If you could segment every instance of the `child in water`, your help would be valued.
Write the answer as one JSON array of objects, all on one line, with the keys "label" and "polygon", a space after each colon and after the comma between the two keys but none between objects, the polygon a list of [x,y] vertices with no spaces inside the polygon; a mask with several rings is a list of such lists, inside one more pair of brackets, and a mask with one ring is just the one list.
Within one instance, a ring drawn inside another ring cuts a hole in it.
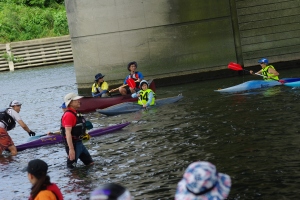
[{"label": "child in water", "polygon": [[149,83],[145,80],[142,80],[140,83],[139,88],[140,86],[141,90],[137,92],[132,94],[132,98],[136,98],[137,97],[139,98],[138,103],[138,104],[143,106],[145,108],[152,105],[155,105],[155,94],[152,90],[147,87],[149,87]]}]

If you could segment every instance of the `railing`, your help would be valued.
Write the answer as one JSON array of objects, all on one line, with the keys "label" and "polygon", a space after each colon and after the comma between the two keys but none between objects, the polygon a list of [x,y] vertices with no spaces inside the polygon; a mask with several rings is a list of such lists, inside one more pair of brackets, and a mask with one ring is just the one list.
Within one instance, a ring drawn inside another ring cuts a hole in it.
[{"label": "railing", "polygon": [[32,40],[19,42],[15,42],[4,44],[0,44],[0,71],[4,71],[8,70],[13,71],[17,69],[42,66],[69,62],[73,62],[73,55],[71,45],[71,41],[70,36],[64,36],[60,37],[51,38]]}]

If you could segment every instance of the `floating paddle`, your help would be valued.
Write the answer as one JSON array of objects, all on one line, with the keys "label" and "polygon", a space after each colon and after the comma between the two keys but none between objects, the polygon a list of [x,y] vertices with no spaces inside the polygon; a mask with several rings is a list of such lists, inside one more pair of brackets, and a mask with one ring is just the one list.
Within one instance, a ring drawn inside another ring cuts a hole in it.
[{"label": "floating paddle", "polygon": [[[242,66],[236,63],[232,62],[231,61],[228,65],[228,68],[236,71],[242,71],[242,70],[246,71],[250,73],[250,71],[248,70],[243,69]],[[278,80],[271,78],[269,79],[271,79],[279,82],[283,84],[284,83],[286,82],[283,80]],[[260,76],[265,77],[264,75],[258,74],[256,73],[254,74]]]}]

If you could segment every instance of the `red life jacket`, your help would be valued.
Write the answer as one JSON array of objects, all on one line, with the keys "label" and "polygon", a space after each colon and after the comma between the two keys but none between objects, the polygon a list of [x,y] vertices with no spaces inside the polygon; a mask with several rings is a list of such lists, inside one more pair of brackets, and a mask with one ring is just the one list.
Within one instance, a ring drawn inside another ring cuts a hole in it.
[{"label": "red life jacket", "polygon": [[58,200],[63,200],[63,196],[60,190],[56,184],[53,183],[47,186],[47,190],[48,190],[52,191],[55,195],[57,199]]}]

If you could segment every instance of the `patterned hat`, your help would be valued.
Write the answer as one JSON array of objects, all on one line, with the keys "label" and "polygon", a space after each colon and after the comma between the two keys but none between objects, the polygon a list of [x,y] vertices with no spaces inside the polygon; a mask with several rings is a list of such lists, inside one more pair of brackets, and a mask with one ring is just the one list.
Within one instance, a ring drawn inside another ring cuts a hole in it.
[{"label": "patterned hat", "polygon": [[189,165],[184,174],[182,180],[178,184],[175,196],[175,200],[219,200],[226,199],[230,191],[231,183],[230,176],[226,175],[227,174],[218,173],[215,166],[209,162],[199,161],[200,162],[195,162]]}]

